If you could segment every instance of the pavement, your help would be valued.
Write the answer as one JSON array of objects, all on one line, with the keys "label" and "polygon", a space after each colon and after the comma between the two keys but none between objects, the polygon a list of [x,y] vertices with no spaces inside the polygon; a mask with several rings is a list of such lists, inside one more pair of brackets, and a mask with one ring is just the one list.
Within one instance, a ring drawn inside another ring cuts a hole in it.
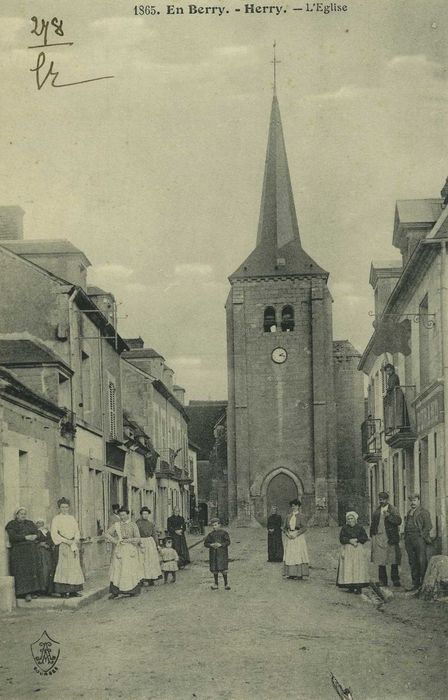
[{"label": "pavement", "polygon": [[[95,570],[87,577],[82,593],[79,597],[62,598],[60,597],[40,597],[28,602],[21,598],[16,599],[17,608],[24,608],[31,612],[42,610],[75,610],[85,606],[105,596],[109,591],[109,567],[105,567],[101,569]],[[192,536],[188,535],[187,540],[190,549],[200,544],[203,540],[205,535]]]},{"label": "pavement", "polygon": [[[177,584],[159,584],[143,591],[139,597],[110,600],[105,596],[78,610],[31,610],[22,608],[2,619],[0,655],[0,696],[12,700],[19,698],[105,700],[119,698],[130,700],[272,700],[279,697],[297,700],[328,700],[338,698],[329,678],[332,671],[343,686],[350,686],[354,700],[441,700],[446,697],[446,675],[448,606],[419,600],[404,593],[393,594],[390,601],[379,606],[335,587],[338,544],[338,529],[312,529],[306,534],[312,567],[309,582],[282,579],[281,564],[266,563],[266,534],[261,528],[231,529],[230,591],[212,591],[206,550],[199,544],[191,549],[192,564],[178,574]],[[56,673],[47,677],[36,673],[30,647],[46,630],[59,654]]]}]

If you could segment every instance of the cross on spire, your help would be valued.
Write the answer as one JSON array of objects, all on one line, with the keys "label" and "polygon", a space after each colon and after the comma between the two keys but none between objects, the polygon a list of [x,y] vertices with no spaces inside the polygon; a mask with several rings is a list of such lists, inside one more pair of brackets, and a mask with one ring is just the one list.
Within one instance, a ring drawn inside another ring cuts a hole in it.
[{"label": "cross on spire", "polygon": [[273,85],[273,92],[275,96],[276,94],[276,71],[277,65],[282,62],[276,58],[276,42],[274,39],[273,48],[273,59],[271,62],[273,65],[274,80]]}]

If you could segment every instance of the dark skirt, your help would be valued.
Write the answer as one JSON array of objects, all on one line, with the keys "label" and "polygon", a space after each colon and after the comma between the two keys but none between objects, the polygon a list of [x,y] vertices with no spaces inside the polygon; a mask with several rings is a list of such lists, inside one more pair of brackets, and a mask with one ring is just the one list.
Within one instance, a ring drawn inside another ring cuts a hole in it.
[{"label": "dark skirt", "polygon": [[49,594],[53,591],[54,559],[53,552],[48,548],[41,545],[37,545],[38,568],[39,588],[40,592]]},{"label": "dark skirt", "polygon": [[283,546],[282,538],[282,534],[281,530],[274,530],[274,533],[268,533],[268,562],[282,562],[284,553]]},{"label": "dark skirt", "polygon": [[117,595],[115,596],[121,595],[134,596],[140,594],[141,590],[141,586],[140,583],[135,586],[133,590],[127,591],[122,591],[116,586],[111,582],[110,583],[109,590],[112,595]]},{"label": "dark skirt", "polygon": [[73,593],[83,590],[83,584],[78,584],[58,583],[54,582],[53,587],[54,593],[60,594]]},{"label": "dark skirt", "polygon": [[25,543],[19,543],[12,545],[10,552],[10,574],[15,578],[15,592],[17,596],[24,596],[32,593],[36,593],[40,590],[39,573],[39,564],[36,544],[29,542]]},{"label": "dark skirt", "polygon": [[172,537],[173,543],[173,547],[177,553],[179,557],[179,567],[185,566],[186,564],[190,563],[190,559],[189,552],[186,540],[185,534],[179,535],[173,532]]}]

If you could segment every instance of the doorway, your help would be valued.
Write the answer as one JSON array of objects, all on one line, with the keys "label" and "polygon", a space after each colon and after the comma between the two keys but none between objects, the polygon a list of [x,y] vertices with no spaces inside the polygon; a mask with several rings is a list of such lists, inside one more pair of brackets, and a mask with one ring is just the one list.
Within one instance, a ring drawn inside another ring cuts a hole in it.
[{"label": "doorway", "polygon": [[271,479],[267,488],[266,499],[267,514],[269,515],[273,504],[277,506],[279,515],[281,515],[283,521],[290,509],[289,504],[290,501],[296,498],[300,498],[301,494],[298,490],[296,483],[291,477],[281,471]]}]

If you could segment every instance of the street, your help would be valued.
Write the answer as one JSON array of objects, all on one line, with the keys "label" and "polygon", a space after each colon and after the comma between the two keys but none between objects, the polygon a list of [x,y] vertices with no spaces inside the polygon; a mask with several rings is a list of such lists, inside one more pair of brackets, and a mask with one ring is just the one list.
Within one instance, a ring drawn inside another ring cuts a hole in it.
[{"label": "street", "polygon": [[[211,591],[207,554],[201,543],[192,549],[192,566],[178,574],[177,584],[157,585],[136,598],[102,599],[77,611],[20,611],[3,619],[0,677],[0,696],[10,698],[62,698],[191,699],[299,698],[324,700],[338,697],[330,682],[330,670],[344,686],[350,686],[354,700],[446,698],[446,646],[448,615],[446,604],[427,603],[400,593],[380,609],[358,596],[336,589],[335,582],[338,529],[312,530],[307,533],[312,568],[309,582],[281,579],[281,564],[266,563],[265,533],[261,528],[231,529],[230,590]],[[46,678],[34,672],[30,646],[45,631],[61,645],[57,673]]]}]

